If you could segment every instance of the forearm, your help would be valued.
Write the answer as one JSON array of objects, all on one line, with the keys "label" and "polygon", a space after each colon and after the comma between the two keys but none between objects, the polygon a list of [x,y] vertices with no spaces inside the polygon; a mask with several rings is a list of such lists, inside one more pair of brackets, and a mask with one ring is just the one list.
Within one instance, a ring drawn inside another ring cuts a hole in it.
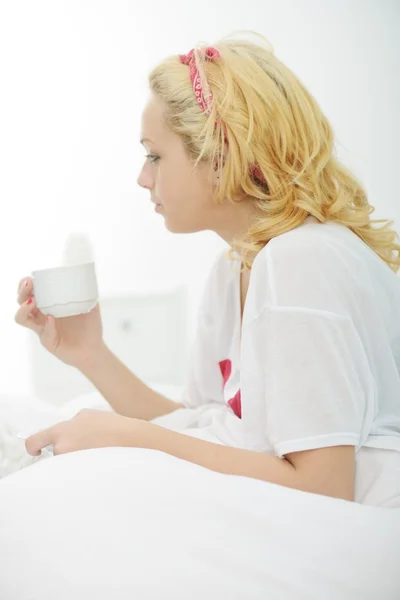
[{"label": "forearm", "polygon": [[[281,458],[264,453],[216,444],[163,428],[154,424],[147,424],[150,429],[140,442],[140,446],[158,450],[218,472],[249,477],[304,491],[350,500],[354,500],[354,449],[350,447],[327,448],[297,453],[297,464],[286,458]],[[136,428],[128,425],[127,445],[136,445]],[[341,463],[337,461],[339,455],[346,459]],[[331,462],[335,454],[335,462]]]},{"label": "forearm", "polygon": [[147,421],[175,410],[183,405],[170,400],[150,388],[130,371],[111,351],[105,344],[97,355],[78,367],[83,375],[88,378],[110,404],[116,412],[124,416],[141,419]]},{"label": "forearm", "polygon": [[[287,460],[259,452],[224,446],[219,444],[206,441],[183,434],[152,424],[150,436],[147,434],[145,439],[141,440],[141,446],[162,451],[182,459],[222,473],[246,476],[291,487],[301,487],[299,476],[294,467]],[[133,430],[132,439],[138,435]]]}]

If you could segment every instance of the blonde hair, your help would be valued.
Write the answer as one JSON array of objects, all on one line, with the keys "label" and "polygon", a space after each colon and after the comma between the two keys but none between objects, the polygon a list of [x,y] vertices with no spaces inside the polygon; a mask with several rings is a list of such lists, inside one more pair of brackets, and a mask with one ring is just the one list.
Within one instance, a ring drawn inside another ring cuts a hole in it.
[{"label": "blonde hair", "polygon": [[[321,222],[334,221],[349,228],[367,244],[396,272],[400,267],[400,247],[392,221],[369,218],[375,209],[369,203],[364,189],[354,176],[335,156],[333,130],[316,101],[299,80],[274,54],[272,47],[264,38],[265,47],[250,41],[228,37],[215,45],[221,56],[220,60],[205,60],[201,50],[195,52],[197,66],[213,95],[210,116],[205,115],[195,98],[187,66],[181,63],[179,56],[169,57],[156,66],[149,76],[150,89],[165,103],[165,120],[169,127],[182,138],[189,156],[196,166],[201,160],[211,160],[220,170],[220,179],[215,194],[217,202],[228,199],[234,202],[244,196],[253,199],[260,215],[241,239],[235,240],[234,247],[240,251],[244,267],[250,268],[257,253],[274,237],[301,225],[310,214]],[[259,167],[267,183],[261,181],[249,172],[252,164]],[[229,151],[224,158],[224,140],[228,143]]]}]

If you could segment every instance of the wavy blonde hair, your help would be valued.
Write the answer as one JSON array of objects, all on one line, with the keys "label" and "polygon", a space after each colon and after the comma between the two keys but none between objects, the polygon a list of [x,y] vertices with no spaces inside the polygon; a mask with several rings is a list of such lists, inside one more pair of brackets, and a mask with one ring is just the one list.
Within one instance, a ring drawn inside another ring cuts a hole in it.
[{"label": "wavy blonde hair", "polygon": [[[220,170],[220,179],[215,193],[216,201],[221,202],[227,199],[235,203],[243,197],[252,198],[260,214],[242,238],[235,240],[234,245],[241,255],[244,268],[250,268],[257,253],[274,237],[301,225],[310,214],[321,222],[334,221],[349,228],[374,250],[396,273],[400,266],[400,247],[392,221],[369,218],[375,209],[368,202],[366,192],[354,176],[335,156],[333,131],[317,102],[292,72],[274,54],[272,46],[262,37],[264,45],[230,36],[213,46],[220,52],[221,60],[206,61],[200,47],[195,54],[198,68],[213,95],[211,113],[208,117],[199,106],[194,96],[187,65],[182,64],[178,55],[167,58],[152,70],[149,76],[150,90],[164,102],[166,123],[182,140],[189,156],[196,166],[202,160],[211,160]],[[267,183],[262,182],[249,172],[252,165],[258,165]],[[229,150],[224,157],[224,143],[226,139]]]}]

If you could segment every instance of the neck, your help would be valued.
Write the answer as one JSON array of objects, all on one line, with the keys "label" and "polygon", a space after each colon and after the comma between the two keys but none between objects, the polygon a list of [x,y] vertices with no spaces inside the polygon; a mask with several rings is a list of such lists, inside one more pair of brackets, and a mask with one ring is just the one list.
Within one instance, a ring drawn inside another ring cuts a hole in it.
[{"label": "neck", "polygon": [[218,207],[221,209],[215,220],[214,225],[211,229],[234,249],[235,240],[243,236],[247,232],[258,216],[258,212],[254,204],[254,199],[247,198],[234,203],[230,202]]}]

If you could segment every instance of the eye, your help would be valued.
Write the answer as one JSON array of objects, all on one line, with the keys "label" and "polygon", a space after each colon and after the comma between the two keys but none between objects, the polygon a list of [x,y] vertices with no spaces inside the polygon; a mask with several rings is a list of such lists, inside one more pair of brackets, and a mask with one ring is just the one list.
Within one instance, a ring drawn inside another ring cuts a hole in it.
[{"label": "eye", "polygon": [[150,160],[150,162],[154,164],[155,163],[159,160],[160,157],[154,154],[145,154],[146,158]]}]

